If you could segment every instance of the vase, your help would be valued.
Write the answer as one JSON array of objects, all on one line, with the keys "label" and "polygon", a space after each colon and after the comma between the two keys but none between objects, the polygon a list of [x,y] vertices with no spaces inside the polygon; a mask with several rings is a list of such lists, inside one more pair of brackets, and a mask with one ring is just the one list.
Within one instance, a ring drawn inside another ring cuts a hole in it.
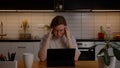
[{"label": "vase", "polygon": [[116,59],[115,56],[110,56],[110,65],[109,66],[105,65],[103,58],[103,56],[97,56],[98,61],[98,65],[99,67],[97,68],[115,68],[116,63]]}]

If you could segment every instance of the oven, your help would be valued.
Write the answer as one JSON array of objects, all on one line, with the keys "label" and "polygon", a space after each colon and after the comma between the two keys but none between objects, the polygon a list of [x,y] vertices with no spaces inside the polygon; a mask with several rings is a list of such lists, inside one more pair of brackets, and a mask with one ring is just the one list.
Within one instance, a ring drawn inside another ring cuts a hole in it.
[{"label": "oven", "polygon": [[93,45],[94,47],[94,42],[89,41],[91,42],[87,41],[89,42],[83,41],[81,42],[77,42],[78,48],[81,53],[78,60],[93,60],[94,62],[95,58],[95,48],[93,48],[90,50],[89,50]]}]

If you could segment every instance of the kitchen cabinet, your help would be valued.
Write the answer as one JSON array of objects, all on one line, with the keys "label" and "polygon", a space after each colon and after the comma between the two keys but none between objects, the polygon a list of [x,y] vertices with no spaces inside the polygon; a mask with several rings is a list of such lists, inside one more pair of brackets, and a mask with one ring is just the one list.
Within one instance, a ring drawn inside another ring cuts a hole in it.
[{"label": "kitchen cabinet", "polygon": [[94,0],[93,10],[95,9],[98,10],[96,9],[100,10],[98,9],[103,10],[116,10],[120,9],[119,0]]},{"label": "kitchen cabinet", "polygon": [[11,52],[16,52],[16,58],[14,59],[18,60],[22,60],[23,56],[22,57],[23,53],[28,52],[29,53],[33,53],[34,55],[34,60],[40,60],[38,58],[38,54],[40,43],[41,42],[0,42],[0,54],[3,54],[7,56],[7,54],[8,52],[13,53]]},{"label": "kitchen cabinet", "polygon": [[54,0],[28,0],[30,1],[24,0],[19,0],[17,3],[17,7],[18,11],[19,9],[24,10],[22,9],[29,10],[54,10]]},{"label": "kitchen cabinet", "polygon": [[32,53],[34,52],[33,49],[34,48],[32,44],[31,46],[31,43],[25,43],[27,42],[22,43],[18,42],[17,44],[14,43],[13,47],[14,45],[13,49],[15,49],[16,53],[16,60],[18,60],[22,59],[22,57],[23,53],[27,52]]},{"label": "kitchen cabinet", "polygon": [[61,1],[60,4],[62,3],[62,11],[66,11],[68,10],[72,11],[72,10],[76,11],[74,10],[83,11],[87,11],[102,10],[118,10],[120,9],[119,0],[1,0],[0,3],[0,10],[56,10],[56,5],[57,5],[59,1]]},{"label": "kitchen cabinet", "polygon": [[0,2],[0,9],[3,10],[53,10],[54,8],[54,0],[3,0],[1,1]]},{"label": "kitchen cabinet", "polygon": [[[93,5],[93,1],[92,3],[93,0],[9,0],[11,1],[7,0],[3,0],[1,1],[0,2],[0,10],[54,10],[56,8],[57,4],[61,4],[62,3],[64,10],[69,10],[84,9],[91,9]],[[59,2],[61,3],[58,3]]]},{"label": "kitchen cabinet", "polygon": [[12,9],[10,10],[16,9],[17,2],[16,4],[16,2],[18,1],[14,0],[0,0],[0,10],[8,10]]},{"label": "kitchen cabinet", "polygon": [[117,61],[116,63],[116,67],[114,68],[120,68],[120,61]]},{"label": "kitchen cabinet", "polygon": [[[96,42],[94,43],[99,45],[98,46],[97,45],[95,49],[96,61],[97,59],[97,55],[100,50],[101,49],[105,46],[105,42]],[[109,55],[114,55],[111,47],[108,51],[109,53]]]},{"label": "kitchen cabinet", "polygon": [[64,0],[64,9],[67,10],[76,10],[85,9],[89,9],[90,10],[93,6],[93,0]]},{"label": "kitchen cabinet", "polygon": [[[120,61],[118,59],[116,62],[116,68],[120,68]],[[116,42],[119,43],[120,45],[120,42]],[[120,48],[119,49],[120,51]]]},{"label": "kitchen cabinet", "polygon": [[119,10],[120,9],[119,0],[64,0],[64,8],[65,12],[67,10],[73,10],[84,11],[88,11],[101,10],[109,10],[107,11],[112,10]]},{"label": "kitchen cabinet", "polygon": [[[100,50],[100,49],[104,47],[105,42],[95,42],[95,44],[101,44],[99,45],[95,48],[96,59],[97,61],[97,55]],[[114,68],[120,68],[120,61],[117,60],[116,63],[116,67]],[[109,51],[109,55],[114,55],[111,47],[108,51]]]}]

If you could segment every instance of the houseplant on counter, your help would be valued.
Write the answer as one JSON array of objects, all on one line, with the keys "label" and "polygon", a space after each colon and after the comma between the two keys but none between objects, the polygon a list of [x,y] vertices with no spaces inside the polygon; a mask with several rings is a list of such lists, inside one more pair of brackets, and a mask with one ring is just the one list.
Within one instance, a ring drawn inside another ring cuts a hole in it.
[{"label": "houseplant on counter", "polygon": [[21,28],[19,35],[19,39],[24,39],[22,40],[31,39],[30,27],[29,26],[27,19],[24,19],[22,22],[21,26],[20,30]]},{"label": "houseplant on counter", "polygon": [[46,24],[45,23],[44,27],[46,31],[49,31],[50,27],[50,25]]},{"label": "houseplant on counter", "polygon": [[[101,62],[103,62],[103,64],[103,65],[101,65],[102,63],[101,63],[98,65],[103,67],[98,67],[101,68],[115,68],[115,64],[116,60],[115,62],[116,58],[118,60],[120,60],[120,52],[119,47],[120,49],[120,44],[116,42],[111,41],[111,39],[110,34],[106,32],[106,31],[102,29],[102,31],[105,35],[105,44],[102,44],[105,46],[101,49],[100,50],[97,55],[98,61],[99,64],[99,60]],[[114,56],[112,56],[111,56],[109,51],[111,48]],[[94,44],[96,45],[92,47],[95,47],[99,45],[102,45],[100,44]],[[112,62],[111,57],[113,57],[114,60],[113,60]],[[110,65],[113,64],[114,66],[114,67]],[[114,61],[114,65],[113,63]]]}]

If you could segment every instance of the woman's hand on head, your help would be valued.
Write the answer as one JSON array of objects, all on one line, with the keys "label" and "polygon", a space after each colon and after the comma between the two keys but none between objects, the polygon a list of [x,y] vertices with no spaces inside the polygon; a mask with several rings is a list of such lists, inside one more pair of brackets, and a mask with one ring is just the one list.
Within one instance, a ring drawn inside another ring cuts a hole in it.
[{"label": "woman's hand on head", "polygon": [[70,38],[70,32],[68,26],[66,26],[65,29],[65,36],[68,38]]},{"label": "woman's hand on head", "polygon": [[48,38],[51,38],[52,36],[52,34],[53,28],[51,28],[48,33]]}]

